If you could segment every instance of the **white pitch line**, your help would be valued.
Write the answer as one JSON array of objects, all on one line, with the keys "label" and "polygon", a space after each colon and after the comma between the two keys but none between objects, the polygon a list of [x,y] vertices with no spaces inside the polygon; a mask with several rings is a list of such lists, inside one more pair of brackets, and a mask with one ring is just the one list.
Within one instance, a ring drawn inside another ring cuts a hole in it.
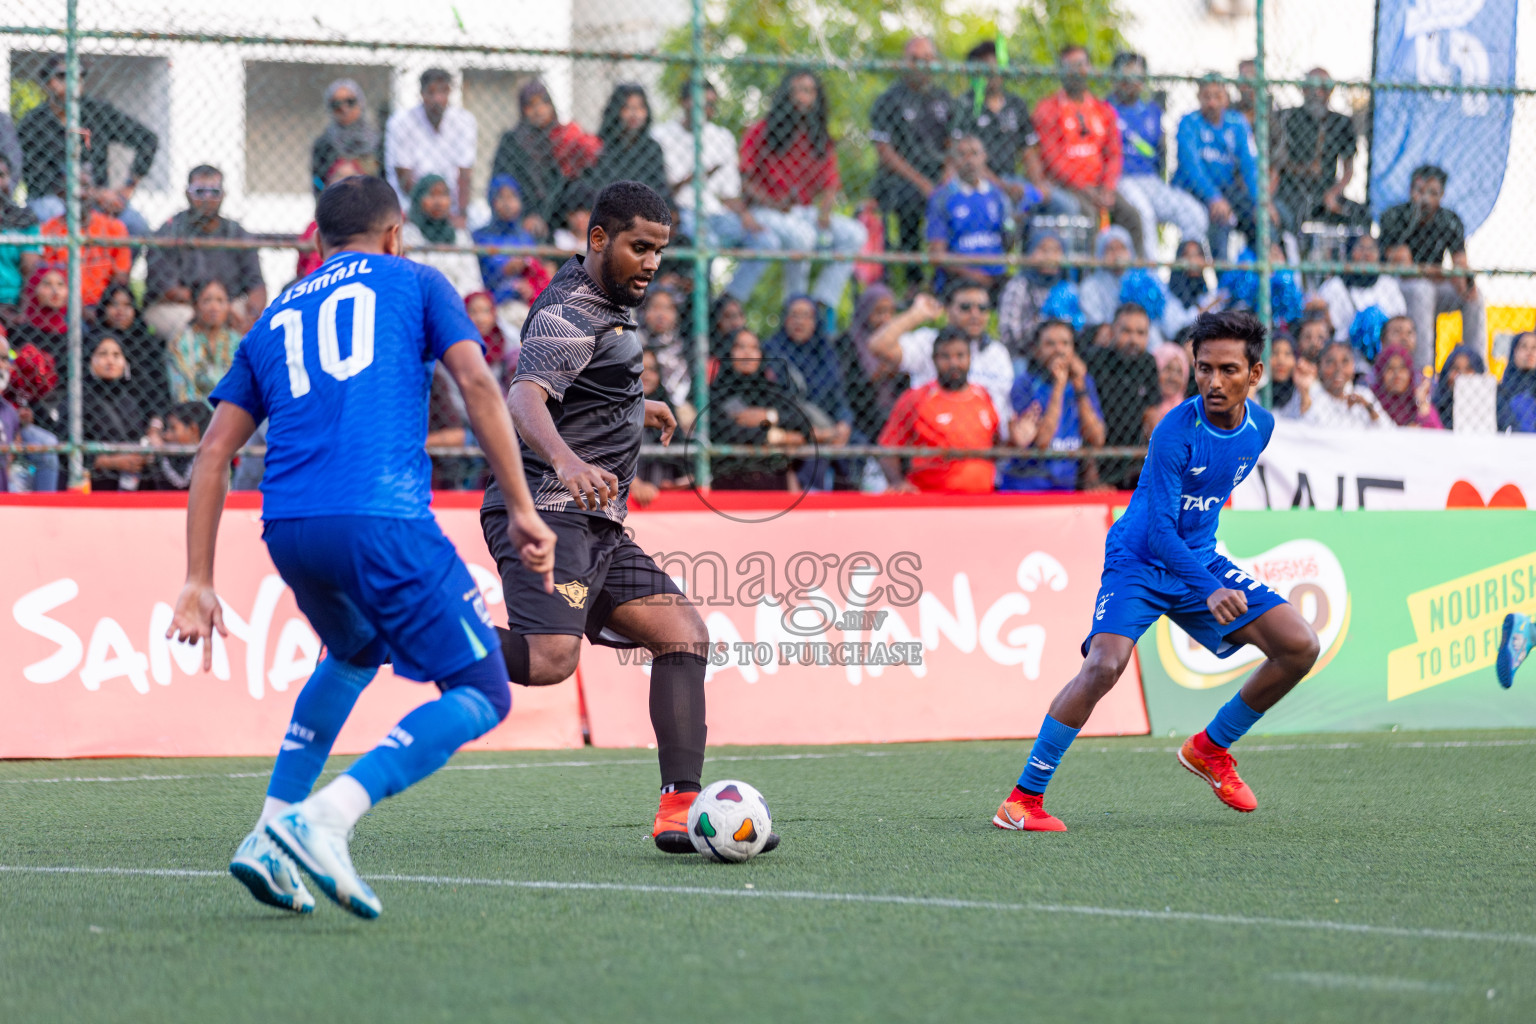
[{"label": "white pitch line", "polygon": [[[371,881],[447,886],[465,886],[548,891],[609,892],[815,902],[845,904],[910,906],[923,908],[1060,915],[1269,928],[1284,928],[1397,938],[1465,941],[1536,946],[1536,935],[1374,925],[1332,921],[1061,904],[993,902],[953,898],[793,890],[727,889],[698,886],[674,886],[597,882],[504,879],[392,874],[365,876]],[[0,866],[0,873],[205,878],[223,877],[223,872],[192,869],[144,869],[105,867],[43,866]]]},{"label": "white pitch line", "polygon": [[1460,987],[1449,983],[1381,976],[1367,976],[1325,972],[1279,972],[1268,975],[1274,980],[1283,981],[1334,989],[1355,989],[1365,991],[1407,994],[1454,994],[1461,991]]}]

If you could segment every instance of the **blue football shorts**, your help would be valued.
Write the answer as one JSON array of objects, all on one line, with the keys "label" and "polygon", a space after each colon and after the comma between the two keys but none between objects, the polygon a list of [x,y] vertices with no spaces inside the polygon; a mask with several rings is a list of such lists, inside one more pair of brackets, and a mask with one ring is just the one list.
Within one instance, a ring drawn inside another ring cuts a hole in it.
[{"label": "blue football shorts", "polygon": [[1231,623],[1220,625],[1202,597],[1195,597],[1181,580],[1160,565],[1143,563],[1105,562],[1091,628],[1080,649],[1085,657],[1094,636],[1101,633],[1120,635],[1135,641],[1160,617],[1165,615],[1209,651],[1225,659],[1241,648],[1225,639],[1276,606],[1286,603],[1276,592],[1248,575],[1226,558],[1216,554],[1205,566],[1227,588],[1243,591],[1249,610]]},{"label": "blue football shorts", "polygon": [[298,605],[333,656],[349,661],[377,638],[384,640],[395,674],[419,681],[441,680],[501,649],[490,618],[475,581],[434,518],[400,519],[365,516],[336,516],[267,521],[262,532],[273,562],[285,583],[293,590]]}]

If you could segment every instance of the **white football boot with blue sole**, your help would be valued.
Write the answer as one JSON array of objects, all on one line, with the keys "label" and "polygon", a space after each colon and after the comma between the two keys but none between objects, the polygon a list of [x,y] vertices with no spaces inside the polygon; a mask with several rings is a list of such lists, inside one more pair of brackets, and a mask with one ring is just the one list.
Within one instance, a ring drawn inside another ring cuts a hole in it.
[{"label": "white football boot with blue sole", "polygon": [[242,841],[229,865],[230,874],[243,884],[257,901],[276,908],[302,914],[312,913],[316,901],[304,884],[293,862],[259,826]]},{"label": "white football boot with blue sole", "polygon": [[1496,659],[1496,673],[1500,686],[1510,688],[1517,670],[1536,645],[1536,625],[1529,616],[1519,613],[1509,613],[1503,621],[1501,643]]},{"label": "white football boot with blue sole", "polygon": [[306,800],[269,821],[266,826],[267,833],[319,886],[323,892],[345,910],[365,919],[377,918],[383,909],[380,900],[352,866],[348,849],[351,830],[326,822],[324,811],[312,806],[314,800]]}]

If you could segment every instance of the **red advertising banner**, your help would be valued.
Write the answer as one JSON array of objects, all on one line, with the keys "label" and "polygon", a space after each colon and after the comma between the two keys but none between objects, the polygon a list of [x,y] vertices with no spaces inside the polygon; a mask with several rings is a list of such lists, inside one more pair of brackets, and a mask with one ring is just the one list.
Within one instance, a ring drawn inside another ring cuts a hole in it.
[{"label": "red advertising banner", "polygon": [[[847,507],[809,502],[784,517],[754,522],[752,512],[642,512],[629,518],[637,541],[698,603],[716,647],[706,686],[710,744],[804,744],[1024,737],[1034,735],[1052,697],[1080,666],[1079,646],[1090,625],[1109,519],[1106,505],[1008,505],[972,502],[923,507]],[[653,742],[647,704],[646,668],[633,653],[600,648],[584,651],[581,675],[592,741],[596,746],[634,746]],[[1134,667],[1088,721],[1087,735],[1145,734],[1149,723]]]},{"label": "red advertising banner", "polygon": [[[219,537],[216,579],[231,637],[215,643],[213,673],[201,673],[201,650],[163,639],[184,574],[185,508],[140,504],[106,507],[0,506],[0,534],[8,538],[0,586],[0,757],[68,757],[114,755],[220,756],[273,754],[286,728],[295,699],[318,658],[320,644],[266,555],[255,496],[240,496],[225,513]],[[576,682],[572,680],[554,687],[515,690],[513,711],[506,722],[471,745],[477,749],[563,748],[583,745]],[[409,710],[437,693],[433,688],[395,678],[386,667],[364,693],[334,749],[350,754],[370,749]],[[473,511],[452,509],[438,518],[479,581],[492,615],[502,619],[500,586]]]}]

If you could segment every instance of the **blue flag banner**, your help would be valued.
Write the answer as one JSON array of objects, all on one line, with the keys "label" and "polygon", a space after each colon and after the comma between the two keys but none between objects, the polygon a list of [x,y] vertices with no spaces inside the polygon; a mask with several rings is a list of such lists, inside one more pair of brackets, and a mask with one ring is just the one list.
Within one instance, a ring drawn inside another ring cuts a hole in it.
[{"label": "blue flag banner", "polygon": [[[1375,96],[1370,192],[1374,214],[1408,199],[1411,171],[1422,164],[1437,164],[1449,174],[1443,205],[1459,214],[1469,235],[1489,216],[1501,188],[1509,154],[1513,101],[1511,95],[1379,90]],[[1517,0],[1379,0],[1376,78],[1382,82],[1427,85],[1513,85],[1515,81]]]}]

